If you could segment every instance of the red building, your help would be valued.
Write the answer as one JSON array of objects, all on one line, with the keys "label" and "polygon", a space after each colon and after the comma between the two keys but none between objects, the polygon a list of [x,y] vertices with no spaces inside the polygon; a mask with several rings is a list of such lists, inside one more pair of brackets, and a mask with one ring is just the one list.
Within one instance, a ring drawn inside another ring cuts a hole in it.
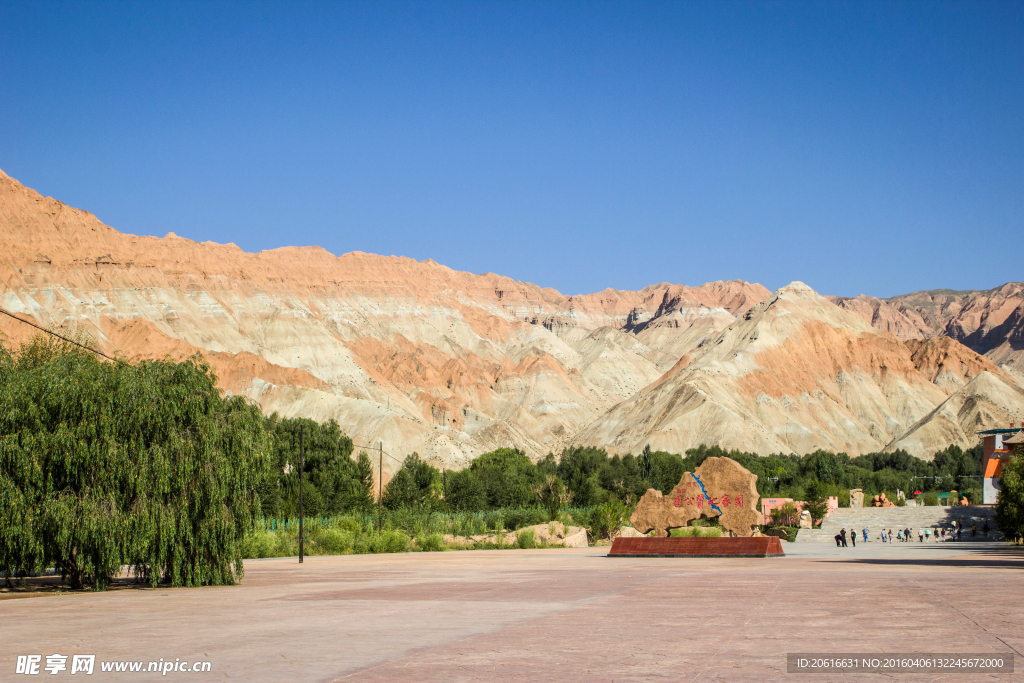
[{"label": "red building", "polygon": [[983,479],[983,504],[990,505],[995,504],[998,496],[999,483],[1003,470],[1011,455],[1015,446],[1024,443],[1024,423],[1015,428],[1012,422],[1009,429],[994,429],[977,432],[982,437],[983,449],[982,475]]}]

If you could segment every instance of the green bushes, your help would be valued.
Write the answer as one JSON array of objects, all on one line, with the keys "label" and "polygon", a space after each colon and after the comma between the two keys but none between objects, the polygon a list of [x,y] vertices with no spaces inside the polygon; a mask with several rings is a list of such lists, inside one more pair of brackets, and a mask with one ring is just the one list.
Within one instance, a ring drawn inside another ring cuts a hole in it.
[{"label": "green bushes", "polygon": [[444,550],[444,542],[441,534],[431,534],[421,539],[417,539],[415,549],[420,551],[429,552],[436,552]]},{"label": "green bushes", "polygon": [[670,532],[670,536],[675,537],[719,537],[723,534],[720,527],[706,527],[692,526],[673,529]]},{"label": "green bushes", "polygon": [[[478,549],[511,547],[504,542],[504,535],[531,526],[559,521],[568,526],[588,526],[597,508],[562,509],[553,520],[541,509],[504,509],[482,512],[439,513],[408,510],[383,511],[383,533],[377,533],[377,517],[365,515],[347,515],[331,517],[309,518],[304,521],[305,544],[303,549],[307,555],[323,555],[418,551],[435,551],[445,549],[443,535],[466,537],[498,533],[496,542],[477,542],[473,547]],[[257,528],[241,545],[244,558],[289,557],[298,555],[298,519],[264,519],[257,524]],[[528,529],[516,535],[513,547],[541,547],[532,530]],[[617,514],[625,514],[624,508]]]},{"label": "green bushes", "polygon": [[536,543],[535,532],[531,529],[530,529],[519,532],[516,536],[516,547],[522,549],[532,549],[536,547]]},{"label": "green bushes", "polygon": [[1007,538],[1019,543],[1024,535],[1024,456],[1018,451],[1007,464],[1000,480],[1000,490],[995,510],[995,520],[998,527]]},{"label": "green bushes", "polygon": [[621,527],[630,511],[621,503],[617,500],[613,500],[594,508],[589,515],[588,534],[589,538],[594,541],[601,539],[611,540]]}]

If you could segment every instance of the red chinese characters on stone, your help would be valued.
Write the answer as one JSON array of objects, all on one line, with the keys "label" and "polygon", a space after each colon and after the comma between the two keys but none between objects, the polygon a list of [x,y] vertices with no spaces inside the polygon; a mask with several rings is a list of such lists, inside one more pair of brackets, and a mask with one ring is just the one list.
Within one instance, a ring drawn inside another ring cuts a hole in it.
[{"label": "red chinese characters on stone", "polygon": [[735,506],[740,508],[743,504],[743,496],[741,495],[736,497],[735,502]]},{"label": "red chinese characters on stone", "polygon": [[724,508],[725,507],[729,506],[730,502],[730,495],[726,494],[722,496],[721,500],[721,504]]}]

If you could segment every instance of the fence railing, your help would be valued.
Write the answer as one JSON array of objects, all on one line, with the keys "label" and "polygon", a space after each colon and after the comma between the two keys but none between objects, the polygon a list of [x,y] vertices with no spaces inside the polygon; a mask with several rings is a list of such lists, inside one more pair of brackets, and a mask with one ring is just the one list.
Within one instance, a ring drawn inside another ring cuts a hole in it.
[{"label": "fence railing", "polygon": [[[535,508],[505,508],[495,510],[471,512],[428,512],[412,510],[384,510],[382,523],[384,530],[400,530],[413,534],[431,534],[436,533],[469,536],[503,530],[508,531],[552,521],[546,510]],[[331,516],[307,516],[302,519],[306,530],[339,528],[350,531],[374,532],[379,522],[376,514],[350,513]],[[263,518],[257,524],[258,529],[269,531],[298,532],[299,522],[298,517],[282,518]],[[585,527],[593,507],[579,508],[562,508],[556,519]]]}]

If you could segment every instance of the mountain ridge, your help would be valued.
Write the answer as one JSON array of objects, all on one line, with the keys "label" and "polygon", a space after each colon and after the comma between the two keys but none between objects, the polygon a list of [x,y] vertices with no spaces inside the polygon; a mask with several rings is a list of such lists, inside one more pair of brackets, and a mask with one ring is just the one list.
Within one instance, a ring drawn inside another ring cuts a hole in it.
[{"label": "mountain ridge", "polygon": [[[759,450],[824,445],[847,452],[898,446],[900,436],[936,409],[934,424],[914,427],[913,449],[927,458],[940,436],[968,446],[970,424],[949,418],[955,403],[984,425],[1012,416],[1019,379],[947,335],[948,342],[921,341],[954,306],[959,314],[970,303],[945,301],[942,315],[906,303],[899,335],[884,329],[901,304],[822,296],[798,282],[772,293],[758,284],[735,279],[690,286],[662,282],[636,291],[611,289],[575,296],[498,275],[459,272],[434,261],[351,252],[337,257],[319,247],[282,247],[249,254],[236,245],[197,242],[169,234],[163,238],[122,234],[88,213],[43,196],[4,174],[0,178],[0,301],[6,310],[46,325],[74,326],[91,334],[101,349],[134,358],[203,354],[218,374],[220,388],[258,402],[265,411],[335,420],[360,444],[379,443],[399,456],[415,451],[442,467],[460,467],[482,451],[514,444],[534,456],[586,441],[634,452],[646,443],[680,451],[704,439],[722,446],[748,438]],[[982,328],[990,338],[999,324],[1016,324],[1011,312],[985,328],[991,314],[960,315],[967,337]],[[675,414],[677,439],[662,439],[657,413],[682,400],[697,408]],[[778,407],[817,390],[830,398],[820,409]],[[629,405],[648,430],[616,429],[613,423]],[[841,370],[860,388],[840,405],[841,391],[829,388]],[[0,326],[14,344],[29,334],[8,318]],[[957,393],[983,375],[980,399]],[[701,414],[711,422],[679,430]],[[905,407],[896,406],[899,391],[911,392]],[[1015,295],[1004,293],[998,311],[1008,308]],[[725,357],[718,346],[727,343],[739,358]],[[834,430],[827,421],[839,417],[850,423]],[[849,347],[844,356],[828,345]]]}]

